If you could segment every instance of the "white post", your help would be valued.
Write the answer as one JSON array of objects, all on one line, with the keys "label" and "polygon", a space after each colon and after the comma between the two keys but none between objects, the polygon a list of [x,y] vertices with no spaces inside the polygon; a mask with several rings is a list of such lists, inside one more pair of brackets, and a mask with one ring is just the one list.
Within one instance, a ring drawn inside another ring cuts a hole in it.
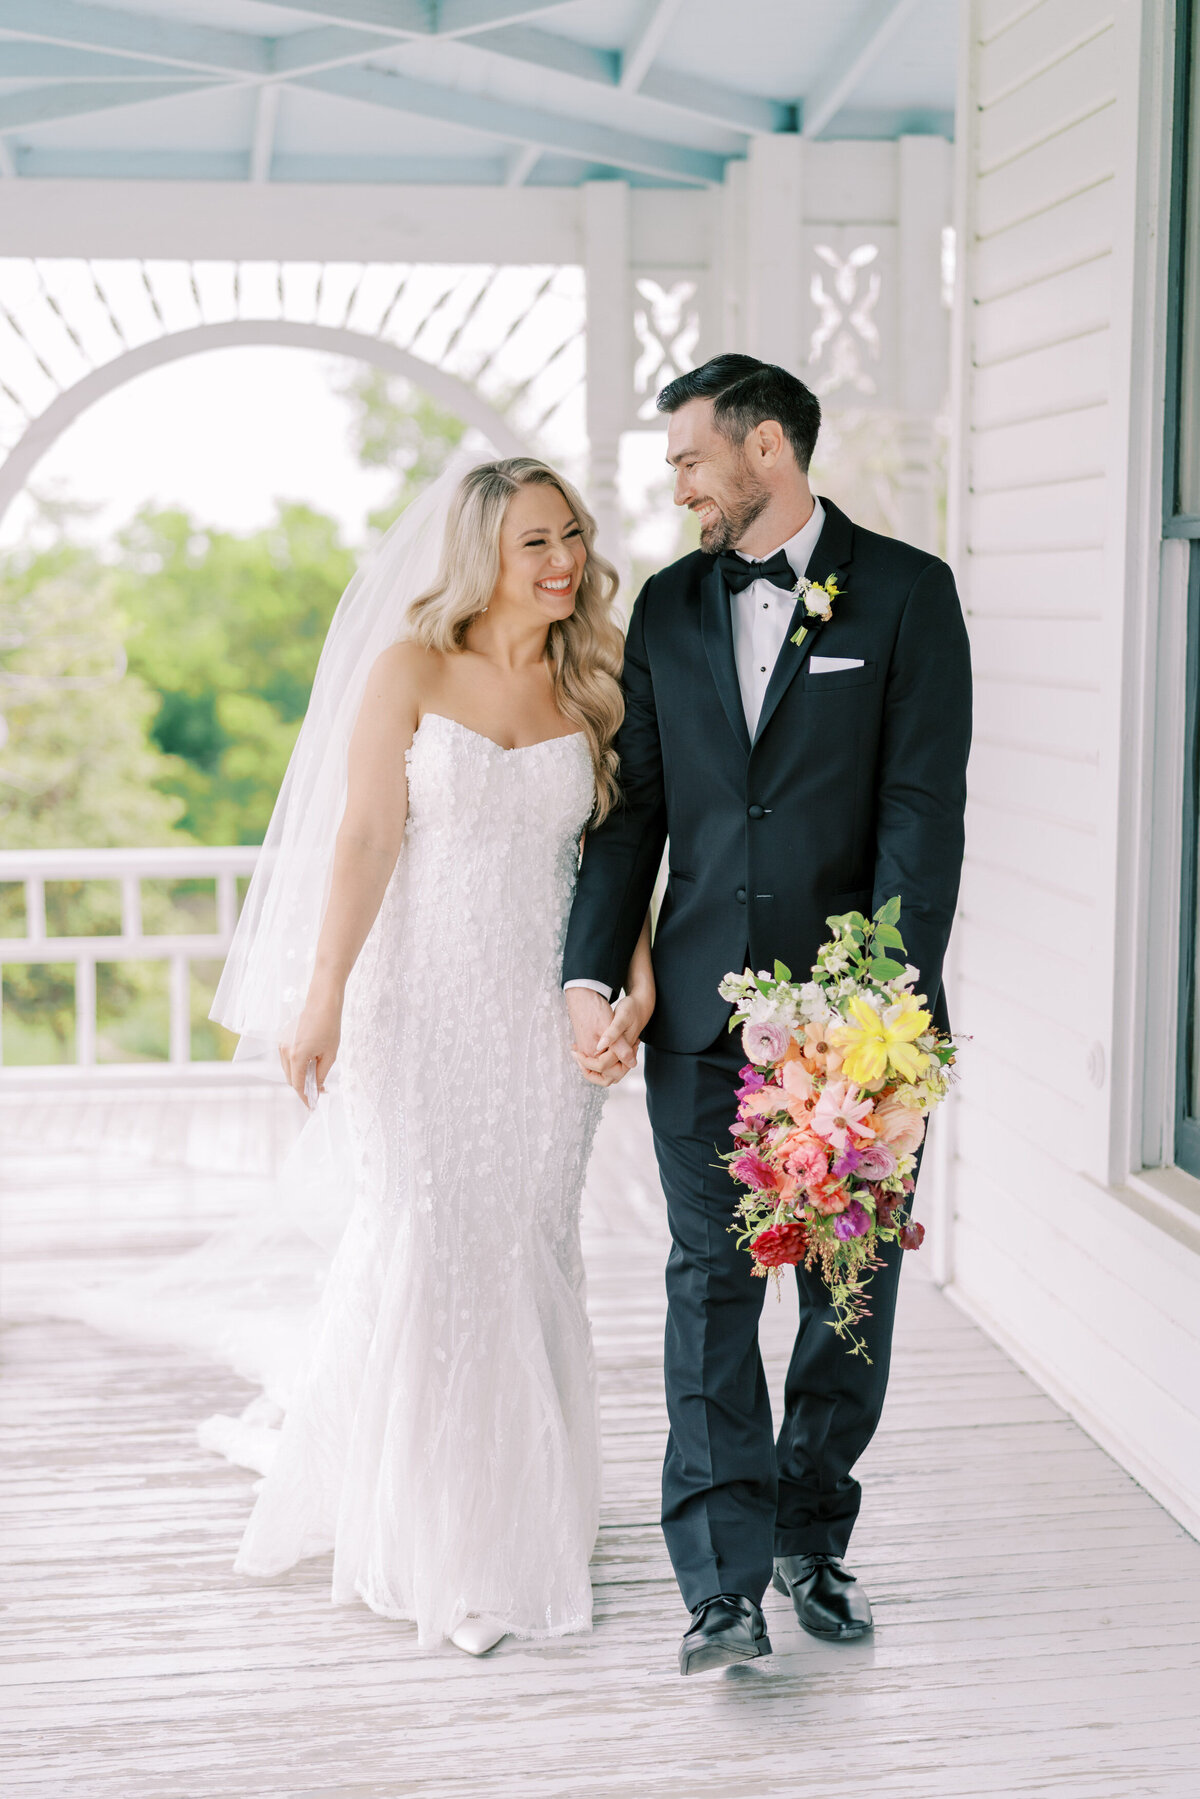
[{"label": "white post", "polygon": [[897,483],[898,536],[922,549],[942,550],[943,535],[938,514],[935,475],[935,421],[946,405],[949,383],[949,320],[941,289],[942,232],[949,219],[952,147],[940,136],[902,137],[898,145],[898,389],[900,466]]},{"label": "white post", "polygon": [[746,176],[746,348],[749,353],[801,375],[805,365],[802,249],[804,141],[796,134],[759,135],[751,139]]},{"label": "white post", "polygon": [[190,965],[186,955],[176,954],[171,956],[169,964],[169,1059],[172,1064],[187,1064],[190,1060]]},{"label": "white post", "polygon": [[133,940],[139,939],[142,934],[142,922],[140,877],[134,874],[121,877],[121,908],[122,914],[121,933],[123,937]]},{"label": "white post", "polygon": [[630,420],[633,387],[632,303],[630,265],[629,188],[623,181],[586,182],[584,189],[584,250],[587,303],[586,344],[587,372],[586,408],[589,445],[589,499],[598,524],[598,548],[624,572],[625,559],[618,484],[621,435]]},{"label": "white post", "polygon": [[724,183],[720,192],[717,214],[720,235],[713,257],[719,288],[720,340],[713,353],[747,353],[747,300],[750,264],[748,252],[748,196],[747,163],[743,160],[731,160],[726,164]]},{"label": "white post", "polygon": [[44,878],[30,875],[24,882],[26,917],[26,939],[31,942],[40,942],[46,939],[45,901]]},{"label": "white post", "polygon": [[97,1039],[96,963],[88,957],[79,957],[75,966],[75,1036],[76,1062],[79,1066],[90,1067],[96,1063]]}]

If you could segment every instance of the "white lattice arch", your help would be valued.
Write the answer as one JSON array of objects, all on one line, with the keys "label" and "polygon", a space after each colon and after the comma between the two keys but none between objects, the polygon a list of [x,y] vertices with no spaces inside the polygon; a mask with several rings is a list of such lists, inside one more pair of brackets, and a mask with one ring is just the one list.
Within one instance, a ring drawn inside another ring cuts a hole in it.
[{"label": "white lattice arch", "polygon": [[0,521],[36,466],[76,418],[107,394],[145,372],[192,355],[232,346],[263,345],[298,347],[352,357],[410,381],[482,433],[501,455],[528,455],[532,452],[501,414],[471,384],[388,341],[344,328],[281,320],[232,320],[171,332],[137,346],[94,369],[64,390],[29,424],[0,467]]}]

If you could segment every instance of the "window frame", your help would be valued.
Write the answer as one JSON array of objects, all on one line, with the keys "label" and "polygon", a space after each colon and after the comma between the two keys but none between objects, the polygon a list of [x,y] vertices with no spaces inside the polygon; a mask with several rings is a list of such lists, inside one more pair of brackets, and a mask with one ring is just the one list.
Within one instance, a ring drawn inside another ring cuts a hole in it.
[{"label": "window frame", "polygon": [[1170,190],[1170,227],[1163,472],[1163,537],[1190,540],[1187,587],[1183,808],[1180,872],[1181,887],[1174,1136],[1174,1162],[1190,1174],[1200,1179],[1200,1102],[1192,1109],[1200,1063],[1200,1019],[1195,1012],[1200,991],[1200,732],[1200,516],[1178,512],[1184,313],[1185,232],[1190,185],[1195,191],[1196,229],[1200,229],[1200,131],[1195,148],[1194,166],[1188,167],[1192,132],[1193,58],[1200,55],[1200,0],[1177,0],[1175,43],[1173,142]]}]

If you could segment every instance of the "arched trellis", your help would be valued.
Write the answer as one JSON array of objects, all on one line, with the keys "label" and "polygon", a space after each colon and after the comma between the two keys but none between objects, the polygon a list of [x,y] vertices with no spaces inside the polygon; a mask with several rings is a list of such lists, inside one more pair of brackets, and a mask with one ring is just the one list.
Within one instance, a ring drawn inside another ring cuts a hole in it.
[{"label": "arched trellis", "polygon": [[386,340],[345,328],[282,320],[232,320],[167,333],[123,353],[90,372],[59,394],[27,427],[0,467],[0,521],[38,463],[77,418],[109,393],[143,373],[181,359],[215,349],[249,345],[299,347],[356,358],[422,388],[438,402],[480,431],[502,455],[526,455],[532,452],[504,417],[469,383]]}]

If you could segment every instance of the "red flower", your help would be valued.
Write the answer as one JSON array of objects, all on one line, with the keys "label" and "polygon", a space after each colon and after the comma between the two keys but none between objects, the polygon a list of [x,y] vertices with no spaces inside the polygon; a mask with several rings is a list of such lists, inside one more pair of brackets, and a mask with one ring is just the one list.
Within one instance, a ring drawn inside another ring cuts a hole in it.
[{"label": "red flower", "polygon": [[755,1261],[765,1268],[799,1264],[805,1256],[808,1244],[808,1234],[804,1224],[798,1221],[789,1221],[767,1228],[752,1241],[750,1248]]},{"label": "red flower", "polygon": [[917,1250],[921,1245],[925,1236],[924,1226],[918,1222],[912,1221],[904,1224],[899,1230],[899,1240],[904,1250]]}]

